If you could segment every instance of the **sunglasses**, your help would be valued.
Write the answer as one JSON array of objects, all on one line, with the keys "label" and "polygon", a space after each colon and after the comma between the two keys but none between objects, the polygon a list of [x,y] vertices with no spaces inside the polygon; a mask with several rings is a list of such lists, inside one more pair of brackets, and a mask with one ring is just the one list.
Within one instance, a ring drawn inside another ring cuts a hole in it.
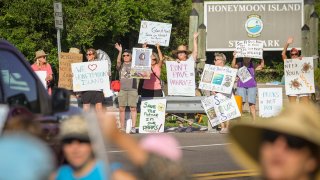
[{"label": "sunglasses", "polygon": [[301,138],[291,135],[286,134],[273,131],[267,130],[265,130],[262,135],[262,142],[265,142],[274,143],[279,136],[284,137],[289,148],[294,149],[300,149],[304,147],[311,146],[312,148],[312,143]]},{"label": "sunglasses", "polygon": [[158,59],[153,58],[152,60],[156,61]]},{"label": "sunglasses", "polygon": [[81,139],[71,138],[67,138],[69,139],[64,139],[62,142],[62,144],[71,144],[75,141],[79,142],[80,143],[86,143],[90,144],[90,140]]},{"label": "sunglasses", "polygon": [[129,54],[124,54],[123,57],[130,56]]},{"label": "sunglasses", "polygon": [[93,53],[88,53],[87,56],[89,56],[93,55]]},{"label": "sunglasses", "polygon": [[290,55],[292,56],[297,56],[298,54],[297,53],[293,53],[293,54]]}]

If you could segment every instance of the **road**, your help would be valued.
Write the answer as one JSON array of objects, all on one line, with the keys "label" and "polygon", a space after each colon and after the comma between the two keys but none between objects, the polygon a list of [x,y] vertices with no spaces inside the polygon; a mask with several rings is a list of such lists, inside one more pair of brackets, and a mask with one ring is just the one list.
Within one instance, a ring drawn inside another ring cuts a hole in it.
[{"label": "road", "polygon": [[[227,149],[228,143],[226,139],[226,135],[217,133],[197,132],[191,133],[170,133],[170,135],[174,136],[179,142],[181,146],[180,147],[183,152],[183,164],[193,176],[194,179],[253,179],[250,176],[256,175],[256,173],[250,170],[245,170],[236,164],[230,156]],[[111,147],[107,149],[109,161],[116,161],[128,164],[123,151],[119,151],[116,147]],[[139,134],[135,134],[134,137],[138,139],[146,135]],[[130,169],[129,165],[127,168]]]}]

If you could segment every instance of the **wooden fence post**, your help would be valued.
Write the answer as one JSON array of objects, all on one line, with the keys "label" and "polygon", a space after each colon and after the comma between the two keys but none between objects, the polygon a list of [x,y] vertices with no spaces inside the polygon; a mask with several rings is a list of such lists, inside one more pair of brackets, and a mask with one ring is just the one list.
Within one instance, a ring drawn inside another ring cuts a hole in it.
[{"label": "wooden fence post", "polygon": [[198,30],[198,14],[197,10],[193,8],[189,17],[189,39],[188,46],[189,50],[193,51],[193,36],[194,32],[197,32]]}]

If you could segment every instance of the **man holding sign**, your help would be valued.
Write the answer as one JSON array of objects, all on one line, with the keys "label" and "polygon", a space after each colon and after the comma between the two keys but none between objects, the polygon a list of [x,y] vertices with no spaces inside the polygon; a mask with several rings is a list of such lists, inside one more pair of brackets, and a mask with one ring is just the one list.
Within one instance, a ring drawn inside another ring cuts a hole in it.
[{"label": "man holding sign", "polygon": [[244,82],[240,80],[244,78],[239,78],[238,82],[237,83],[237,94],[241,96],[243,100],[243,104],[245,103],[247,98],[248,98],[248,102],[249,104],[250,110],[253,120],[254,121],[255,121],[256,115],[256,107],[255,109],[257,90],[257,83],[255,79],[255,71],[258,70],[262,70],[264,66],[264,59],[261,59],[260,64],[254,64],[251,59],[252,58],[247,57],[243,57],[243,61],[237,63],[236,60],[237,56],[235,51],[233,54],[233,57],[234,55],[231,66],[234,68],[239,68],[237,69],[245,68],[250,74],[252,78]]}]

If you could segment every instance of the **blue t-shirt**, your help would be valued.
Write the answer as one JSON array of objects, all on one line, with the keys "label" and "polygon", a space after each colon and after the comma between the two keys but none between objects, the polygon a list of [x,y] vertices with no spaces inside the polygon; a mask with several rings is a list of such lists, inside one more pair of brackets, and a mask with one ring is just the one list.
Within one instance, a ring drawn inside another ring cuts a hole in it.
[{"label": "blue t-shirt", "polygon": [[56,179],[57,180],[96,180],[105,180],[106,178],[105,167],[103,163],[104,162],[98,161],[90,172],[84,176],[80,177],[74,177],[73,174],[73,170],[70,165],[64,165],[59,168],[57,172]]}]

